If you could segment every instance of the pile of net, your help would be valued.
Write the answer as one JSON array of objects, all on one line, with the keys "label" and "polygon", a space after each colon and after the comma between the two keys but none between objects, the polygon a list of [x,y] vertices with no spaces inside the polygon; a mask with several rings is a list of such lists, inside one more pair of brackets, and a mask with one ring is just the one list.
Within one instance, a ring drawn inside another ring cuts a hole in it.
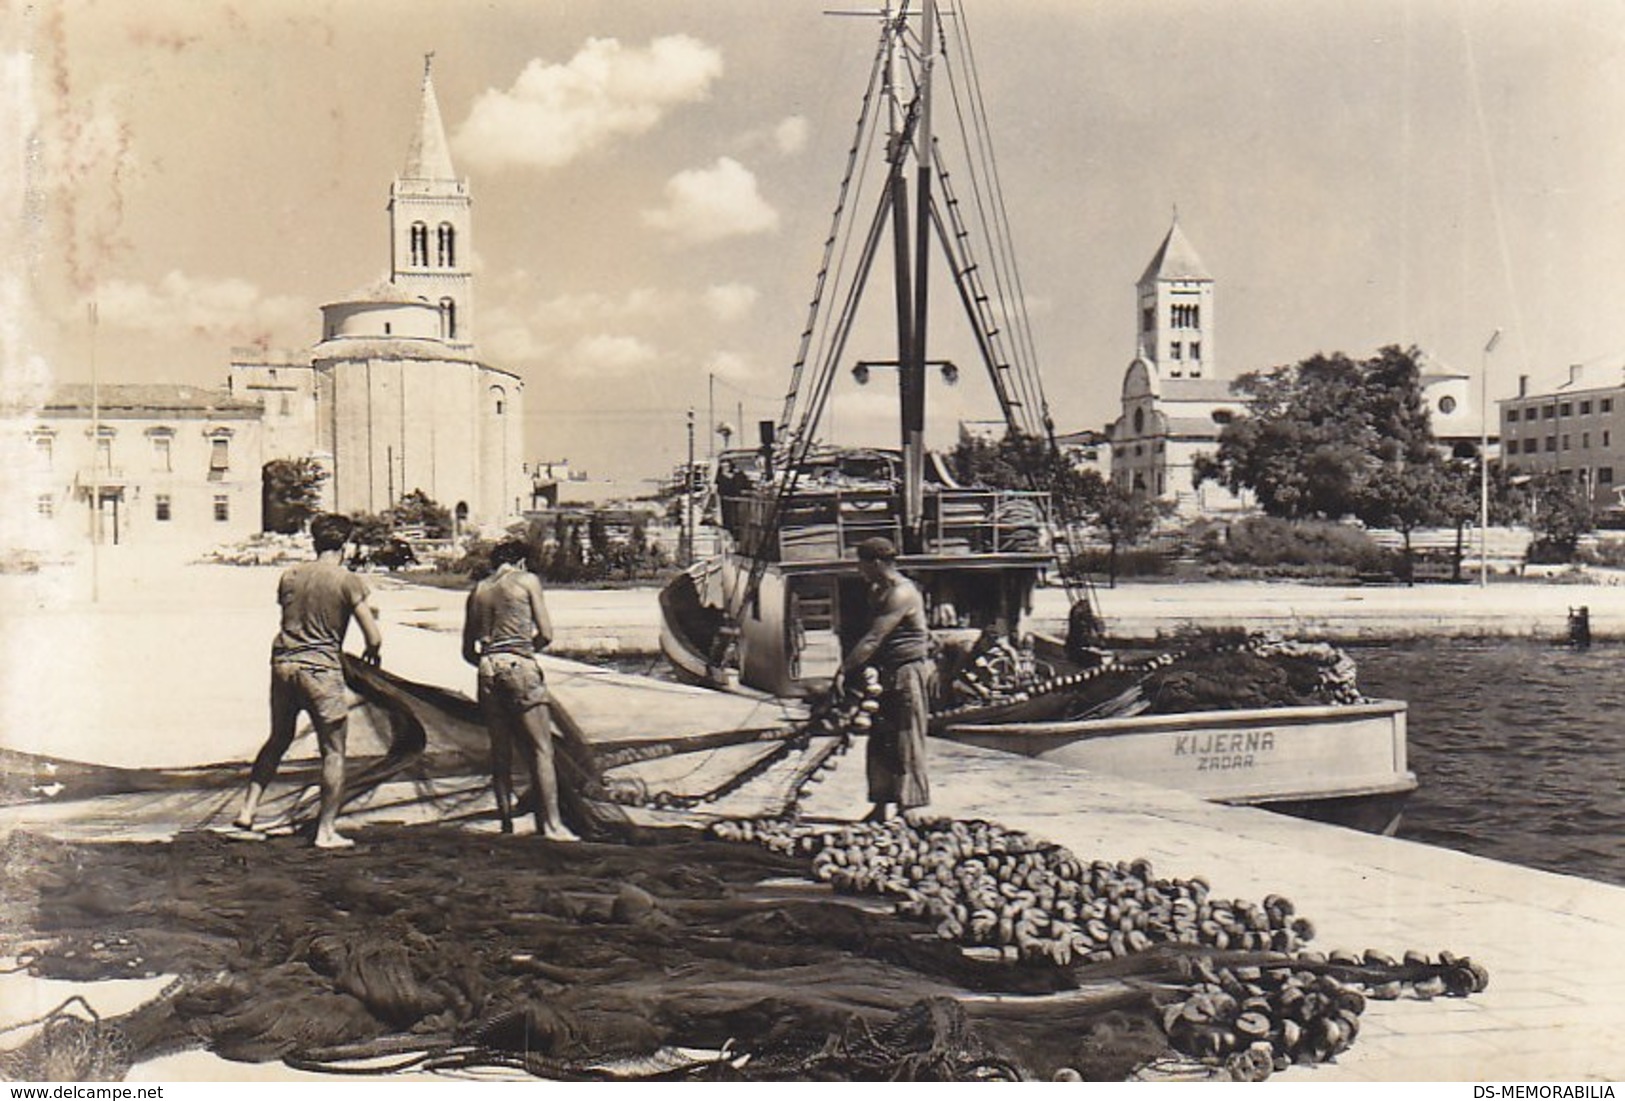
[{"label": "pile of net", "polygon": [[1060,672],[1005,644],[989,641],[951,671],[943,705],[932,712],[933,729],[964,723],[1033,722],[1122,718],[1142,714],[1175,714],[1198,711],[1315,706],[1344,706],[1366,702],[1357,685],[1357,668],[1351,656],[1336,646],[1256,635],[1236,638],[1221,636],[1191,640],[1176,649],[1122,660],[1075,672]]},{"label": "pile of net", "polygon": [[360,848],[337,858],[283,838],[253,844],[188,833],[167,844],[62,843],[14,833],[4,845],[0,947],[35,975],[80,980],[178,974],[166,995],[116,1019],[64,1014],[0,1056],[0,1072],[13,1079],[116,1077],[131,1063],[196,1045],[228,1058],[339,1072],[497,1068],[556,1079],[939,1080],[1075,1077],[1116,1080],[1175,1065],[1250,1080],[1292,1063],[1331,1059],[1354,1042],[1366,996],[1469,995],[1488,980],[1479,966],[1452,956],[1319,956],[1301,947],[1314,930],[1278,896],[1259,904],[1213,898],[1203,882],[1157,879],[1147,864],[1085,863],[1063,849],[983,821],[820,827],[778,822],[721,821],[706,836],[671,830],[658,842],[561,845],[443,827],[363,828]]}]

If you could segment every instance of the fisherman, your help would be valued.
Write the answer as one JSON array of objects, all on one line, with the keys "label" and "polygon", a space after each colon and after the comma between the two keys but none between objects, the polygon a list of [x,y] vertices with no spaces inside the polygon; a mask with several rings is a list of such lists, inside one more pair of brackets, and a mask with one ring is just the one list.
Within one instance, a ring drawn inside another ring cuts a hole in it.
[{"label": "fisherman", "polygon": [[531,781],[536,828],[547,840],[576,842],[577,836],[565,826],[561,818],[552,739],[549,698],[536,654],[552,642],[552,627],[539,578],[525,567],[530,547],[521,539],[506,539],[492,550],[493,572],[474,586],[467,603],[462,649],[464,660],[478,668],[478,698],[490,737],[493,786],[503,833],[512,833],[512,757],[515,740],[520,742]]},{"label": "fisherman", "polygon": [[277,588],[282,620],[271,654],[271,733],[254,761],[242,807],[233,824],[239,829],[252,832],[260,800],[293,740],[300,711],[310,714],[322,759],[318,821],[313,844],[324,849],[346,848],[355,843],[338,832],[335,826],[344,784],[348,701],[340,651],[352,615],[359,624],[365,641],[364,662],[379,665],[382,639],[374,611],[367,603],[368,585],[344,566],[344,549],[354,527],[348,517],[320,513],[309,525],[317,560],[293,566],[282,574]]},{"label": "fisherman", "polygon": [[864,821],[884,821],[891,817],[893,806],[903,812],[929,804],[925,749],[933,667],[931,657],[932,637],[928,628],[924,602],[918,588],[896,569],[897,548],[882,536],[865,539],[857,548],[859,570],[869,587],[870,626],[841,662],[833,684],[839,693],[849,673],[871,664],[880,672],[882,688],[880,722],[870,734],[867,746],[867,772],[869,797],[874,806]]}]

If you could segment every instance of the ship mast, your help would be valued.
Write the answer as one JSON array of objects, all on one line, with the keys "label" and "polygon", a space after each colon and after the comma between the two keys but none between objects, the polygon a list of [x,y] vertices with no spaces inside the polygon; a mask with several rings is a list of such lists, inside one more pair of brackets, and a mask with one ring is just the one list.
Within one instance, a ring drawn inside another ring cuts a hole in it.
[{"label": "ship mast", "polygon": [[[923,0],[921,36],[922,52],[914,88],[910,127],[897,99],[899,54],[908,15],[908,0],[903,0],[894,17],[888,8],[888,19],[893,22],[892,47],[888,55],[886,81],[892,93],[889,185],[894,251],[894,271],[897,323],[901,453],[903,458],[903,528],[906,550],[915,551],[922,544],[926,360],[929,292],[928,281],[932,233],[930,193],[932,168],[931,77],[936,35],[936,0]],[[912,149],[916,170],[912,257],[911,252],[907,163]]]}]

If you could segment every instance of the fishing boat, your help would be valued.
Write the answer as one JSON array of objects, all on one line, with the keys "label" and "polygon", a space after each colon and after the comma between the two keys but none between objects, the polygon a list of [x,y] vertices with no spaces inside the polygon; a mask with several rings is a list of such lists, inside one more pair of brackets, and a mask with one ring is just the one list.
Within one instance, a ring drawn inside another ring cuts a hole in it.
[{"label": "fishing boat", "polygon": [[[760,426],[761,448],[723,453],[716,477],[724,549],[682,572],[661,591],[661,648],[680,677],[718,689],[778,697],[818,696],[866,624],[866,592],[855,550],[867,537],[884,536],[901,550],[897,565],[920,588],[942,656],[933,734],[1190,790],[1207,798],[1272,807],[1389,831],[1416,780],[1406,767],[1405,704],[1397,701],[1295,701],[1302,705],[1164,715],[1135,713],[1135,697],[1167,663],[1140,666],[1080,645],[1036,647],[1026,620],[1035,587],[1054,577],[1068,585],[1077,623],[1099,623],[1096,596],[1055,567],[1076,541],[1080,524],[1040,485],[1016,489],[962,485],[925,444],[927,380],[936,372],[952,383],[959,369],[929,352],[931,274],[946,270],[1007,431],[1057,448],[1002,204],[1002,195],[962,9],[943,21],[933,0],[913,10],[907,0],[882,12],[880,36],[781,416]],[[834,386],[846,369],[860,385],[893,368],[897,376],[900,440],[896,448],[839,448],[823,441],[819,428]],[[878,259],[890,255],[896,359],[847,358],[860,303]],[[946,131],[967,137],[957,163],[933,130],[933,91],[944,84],[955,116]],[[1116,691],[1101,700],[1096,672],[1111,667]],[[875,180],[864,171],[872,155],[886,166]],[[970,201],[960,200],[958,179],[968,178]]]}]

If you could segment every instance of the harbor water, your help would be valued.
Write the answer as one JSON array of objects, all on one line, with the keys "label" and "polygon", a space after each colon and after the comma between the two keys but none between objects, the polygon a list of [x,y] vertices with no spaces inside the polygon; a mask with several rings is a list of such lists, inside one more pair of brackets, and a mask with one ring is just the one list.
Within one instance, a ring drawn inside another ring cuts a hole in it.
[{"label": "harbor water", "polygon": [[1399,836],[1521,865],[1625,885],[1625,674],[1625,643],[1597,644],[1583,651],[1531,640],[1434,640],[1350,648],[1359,665],[1361,689],[1368,695],[1409,700],[1409,758],[1420,784],[1405,813]]}]

